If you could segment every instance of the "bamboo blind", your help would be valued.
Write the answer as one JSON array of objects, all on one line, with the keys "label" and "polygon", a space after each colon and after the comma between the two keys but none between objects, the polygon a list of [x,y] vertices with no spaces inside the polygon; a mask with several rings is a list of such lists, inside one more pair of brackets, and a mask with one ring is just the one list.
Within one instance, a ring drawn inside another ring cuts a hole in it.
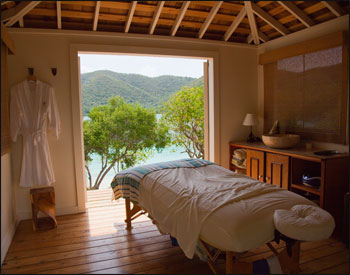
[{"label": "bamboo blind", "polygon": [[[265,95],[264,100],[264,133],[269,132],[275,120],[279,120],[282,128],[285,132],[300,134],[303,138],[320,141],[346,144],[347,76],[347,44],[342,44],[328,48],[311,52],[309,49],[306,53],[280,59],[276,61],[268,63],[264,65],[264,90]],[[318,44],[317,48],[322,48]]]}]

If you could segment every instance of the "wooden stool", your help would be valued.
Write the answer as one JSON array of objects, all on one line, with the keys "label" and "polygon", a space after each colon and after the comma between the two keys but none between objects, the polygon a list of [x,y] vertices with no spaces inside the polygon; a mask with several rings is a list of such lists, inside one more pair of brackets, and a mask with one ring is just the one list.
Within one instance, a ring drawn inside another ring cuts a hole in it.
[{"label": "wooden stool", "polygon": [[[53,187],[45,187],[41,188],[31,189],[30,192],[32,207],[32,214],[33,230],[38,231],[56,228],[57,227],[57,223],[55,215],[55,195]],[[37,218],[39,210],[43,213],[49,217]]]}]

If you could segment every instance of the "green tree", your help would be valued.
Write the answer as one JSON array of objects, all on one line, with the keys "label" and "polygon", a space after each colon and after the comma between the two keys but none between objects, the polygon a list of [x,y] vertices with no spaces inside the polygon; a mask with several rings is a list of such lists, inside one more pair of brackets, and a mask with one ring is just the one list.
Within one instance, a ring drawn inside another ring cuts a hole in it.
[{"label": "green tree", "polygon": [[173,131],[172,140],[172,144],[183,146],[190,158],[204,158],[204,108],[203,87],[194,87],[192,88],[184,87],[170,98],[171,99],[163,104],[162,123],[168,126],[171,131]]},{"label": "green tree", "polygon": [[[111,97],[106,105],[93,107],[88,115],[89,119],[84,121],[83,125],[84,139],[85,167],[88,173],[89,189],[99,189],[103,179],[109,171],[117,164],[117,169],[130,167],[134,165],[139,161],[144,159],[155,150],[159,151],[163,148],[170,142],[170,138],[167,127],[157,122],[156,115],[153,110],[146,109],[138,104],[133,105],[125,102],[121,97]],[[101,169],[94,183],[92,183],[91,174],[87,163],[92,160],[91,155],[96,154],[100,156],[101,160]]]}]

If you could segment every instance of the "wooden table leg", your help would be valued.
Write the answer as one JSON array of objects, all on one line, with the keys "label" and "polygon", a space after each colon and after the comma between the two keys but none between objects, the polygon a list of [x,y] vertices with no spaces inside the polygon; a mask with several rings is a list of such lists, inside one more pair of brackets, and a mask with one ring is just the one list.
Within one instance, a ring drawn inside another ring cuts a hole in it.
[{"label": "wooden table leg", "polygon": [[126,229],[129,230],[132,228],[131,223],[131,210],[130,199],[126,198],[125,200],[126,216],[126,221],[125,219],[126,225],[127,223]]},{"label": "wooden table leg", "polygon": [[227,251],[226,254],[226,274],[233,274],[233,265],[232,261],[233,257],[233,252],[229,251]]}]

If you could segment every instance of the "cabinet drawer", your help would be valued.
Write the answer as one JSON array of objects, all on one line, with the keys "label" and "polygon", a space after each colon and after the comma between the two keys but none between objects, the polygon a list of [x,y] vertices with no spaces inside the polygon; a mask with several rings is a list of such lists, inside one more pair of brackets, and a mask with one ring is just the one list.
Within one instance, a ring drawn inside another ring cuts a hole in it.
[{"label": "cabinet drawer", "polygon": [[268,183],[273,184],[279,187],[286,189],[288,189],[289,173],[289,157],[287,156],[276,154],[270,153],[266,153],[266,173],[265,182]]},{"label": "cabinet drawer", "polygon": [[264,173],[264,152],[255,150],[252,150],[248,149],[247,152],[247,158],[246,162],[247,168],[247,175],[251,177],[260,181],[264,181],[265,176]]}]

